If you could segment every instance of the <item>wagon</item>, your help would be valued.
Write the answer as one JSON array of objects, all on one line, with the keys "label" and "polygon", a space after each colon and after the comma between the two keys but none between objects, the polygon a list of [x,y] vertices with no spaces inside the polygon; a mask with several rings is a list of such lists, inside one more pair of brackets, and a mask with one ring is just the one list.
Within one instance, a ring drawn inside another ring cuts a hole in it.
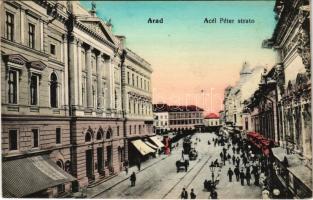
[{"label": "wagon", "polygon": [[189,159],[192,160],[196,160],[198,156],[198,155],[197,151],[193,148],[192,148],[189,153]]},{"label": "wagon", "polygon": [[189,161],[187,160],[181,161],[183,160],[180,160],[176,161],[177,174],[180,170],[185,170],[183,171],[187,172],[189,164]]}]

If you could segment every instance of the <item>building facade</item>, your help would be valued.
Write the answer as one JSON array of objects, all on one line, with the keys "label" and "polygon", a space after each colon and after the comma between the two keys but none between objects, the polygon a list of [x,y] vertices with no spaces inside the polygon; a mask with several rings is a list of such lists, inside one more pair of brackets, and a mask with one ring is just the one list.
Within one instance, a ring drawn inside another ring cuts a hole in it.
[{"label": "building facade", "polygon": [[153,120],[154,133],[158,134],[162,134],[168,132],[169,130],[169,115],[168,108],[169,108],[167,104],[153,104],[153,114],[154,122]]},{"label": "building facade", "polygon": [[174,106],[169,106],[169,127],[171,131],[177,131],[179,132],[187,130],[192,130],[201,129],[202,126],[203,128],[203,109],[193,105],[183,106],[178,106],[172,105]]},{"label": "building facade", "polygon": [[256,132],[274,144],[271,149],[270,160],[274,170],[271,172],[271,182],[284,192],[286,198],[312,198],[312,132],[311,109],[311,60],[309,40],[310,30],[310,14],[309,1],[291,1],[285,0],[276,2],[274,9],[278,21],[273,33],[272,38],[263,42],[263,47],[268,48],[273,48],[277,56],[277,62],[270,70],[263,73],[258,89],[254,92],[250,98],[246,99],[244,111],[247,121],[252,124],[248,126],[248,130]]},{"label": "building facade", "polygon": [[[45,170],[35,165],[37,160],[47,165],[62,177],[50,185],[42,184],[21,192],[12,189],[15,180],[8,178],[3,183],[3,192],[6,197],[52,197],[63,196],[107,177],[120,172],[123,168],[123,163],[128,157],[129,142],[134,134],[141,137],[152,136],[153,132],[152,128],[151,77],[152,70],[149,64],[129,49],[124,46],[125,37],[114,35],[111,30],[112,25],[96,16],[96,7],[93,3],[92,10],[86,10],[78,2],[30,1],[4,1],[1,24],[2,31],[1,40],[2,130],[2,151],[4,171],[2,176],[9,177],[12,170],[18,169],[19,162],[29,159],[36,169]],[[27,182],[27,174],[21,174],[19,187],[23,187],[23,181]],[[128,80],[132,77],[132,83]],[[25,166],[26,169],[33,166]]]}]

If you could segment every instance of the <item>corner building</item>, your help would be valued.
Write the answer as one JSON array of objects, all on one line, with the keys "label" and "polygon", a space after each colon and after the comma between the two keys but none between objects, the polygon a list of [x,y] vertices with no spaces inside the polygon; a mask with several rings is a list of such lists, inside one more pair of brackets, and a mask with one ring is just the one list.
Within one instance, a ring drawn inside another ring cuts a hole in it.
[{"label": "corner building", "polygon": [[[95,7],[90,11],[85,10],[78,2],[30,1],[4,1],[1,22],[2,33],[1,38],[2,129],[3,183],[3,197],[65,197],[73,192],[116,174],[123,170],[123,161],[128,158],[128,138],[135,133],[141,137],[152,134],[151,77],[152,70],[149,64],[133,52],[124,46],[125,37],[114,35],[111,30],[112,25],[97,17]],[[134,86],[124,81],[128,72],[133,72],[136,81]],[[135,102],[132,113],[128,107],[128,102]],[[28,184],[31,179],[33,184]]]}]

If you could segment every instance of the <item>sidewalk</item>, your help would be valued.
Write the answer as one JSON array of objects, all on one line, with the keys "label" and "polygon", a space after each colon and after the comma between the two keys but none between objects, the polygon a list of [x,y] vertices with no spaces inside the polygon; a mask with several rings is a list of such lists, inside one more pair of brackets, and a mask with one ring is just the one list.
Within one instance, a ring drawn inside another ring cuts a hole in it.
[{"label": "sidewalk", "polygon": [[[109,190],[117,185],[122,182],[128,180],[132,172],[135,172],[136,174],[140,173],[146,169],[165,159],[169,157],[168,155],[160,155],[160,156],[147,161],[141,164],[141,169],[139,172],[137,166],[133,166],[129,168],[128,173],[128,175],[127,176],[125,171],[121,171],[118,175],[96,186],[91,188],[87,188],[87,194],[86,198],[94,198],[103,192]],[[77,192],[73,194],[73,197],[80,198],[81,196],[81,192]]]}]

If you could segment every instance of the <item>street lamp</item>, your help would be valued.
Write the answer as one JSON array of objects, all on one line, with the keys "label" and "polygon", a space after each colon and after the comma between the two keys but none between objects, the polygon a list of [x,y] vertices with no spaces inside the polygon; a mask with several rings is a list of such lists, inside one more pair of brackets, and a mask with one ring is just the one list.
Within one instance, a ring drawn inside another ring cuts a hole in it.
[{"label": "street lamp", "polygon": [[215,167],[213,163],[213,161],[210,166],[210,170],[212,173],[212,182],[214,185],[214,173]]}]

